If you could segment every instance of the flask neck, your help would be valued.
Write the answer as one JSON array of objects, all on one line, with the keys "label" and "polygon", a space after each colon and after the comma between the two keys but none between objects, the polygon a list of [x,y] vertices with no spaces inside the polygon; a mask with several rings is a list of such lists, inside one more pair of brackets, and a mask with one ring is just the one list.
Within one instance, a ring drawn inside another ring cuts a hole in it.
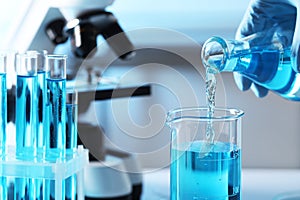
[{"label": "flask neck", "polygon": [[222,71],[224,64],[225,61],[227,56],[228,50],[226,42],[223,38],[219,37],[210,37],[204,44],[202,48],[201,55],[202,62],[204,66],[208,70],[210,70],[210,73],[217,73],[221,71]]}]

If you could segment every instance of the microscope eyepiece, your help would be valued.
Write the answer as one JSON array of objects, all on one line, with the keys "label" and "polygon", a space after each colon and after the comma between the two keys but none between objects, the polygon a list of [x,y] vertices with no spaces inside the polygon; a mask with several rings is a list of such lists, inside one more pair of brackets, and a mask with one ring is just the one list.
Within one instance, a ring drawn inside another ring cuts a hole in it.
[{"label": "microscope eyepiece", "polygon": [[54,50],[55,53],[63,54],[67,54],[69,59],[69,66],[67,69],[67,75],[68,79],[73,79],[84,59],[92,57],[97,52],[97,37],[102,35],[110,47],[117,56],[119,58],[125,60],[133,58],[135,54],[134,47],[113,14],[104,10],[91,10],[88,12],[83,13],[76,18],[67,22],[63,19],[58,19],[49,23],[46,29],[47,35],[56,46]]},{"label": "microscope eyepiece", "polygon": [[98,35],[102,35],[106,40],[116,55],[122,59],[128,59],[133,57],[134,53],[134,48],[132,44],[120,26],[117,20],[111,12],[107,12],[103,10],[92,10],[94,11],[87,12],[81,15],[76,19],[72,20],[66,24],[65,33],[71,38],[72,44],[72,48],[75,55],[81,58],[86,58],[87,56],[91,56],[96,52],[97,44],[97,39]]},{"label": "microscope eyepiece", "polygon": [[92,56],[95,52],[97,45],[97,37],[98,33],[95,31],[95,27],[90,23],[86,21],[81,22],[77,19],[74,20],[78,21],[77,25],[73,20],[67,24],[67,29],[66,31],[69,36],[71,40],[72,50],[75,55],[80,58],[85,58],[88,56]]},{"label": "microscope eyepiece", "polygon": [[67,41],[67,36],[65,35],[63,30],[66,24],[66,20],[64,19],[57,19],[49,23],[46,27],[46,33],[51,41],[55,44],[59,44],[63,43]]}]

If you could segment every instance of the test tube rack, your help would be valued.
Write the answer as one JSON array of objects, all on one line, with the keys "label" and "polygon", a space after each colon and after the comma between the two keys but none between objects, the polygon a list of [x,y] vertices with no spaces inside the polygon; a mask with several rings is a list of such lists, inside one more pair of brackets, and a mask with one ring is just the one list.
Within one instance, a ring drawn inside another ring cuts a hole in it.
[{"label": "test tube rack", "polygon": [[31,178],[36,179],[55,180],[55,200],[61,200],[65,198],[62,191],[63,189],[63,181],[69,177],[76,174],[77,178],[77,200],[84,200],[83,172],[84,168],[89,162],[88,155],[88,150],[83,148],[83,146],[78,146],[77,150],[67,150],[64,159],[59,158],[54,162],[48,162],[44,160],[38,160],[40,159],[25,161],[27,160],[21,160],[16,158],[16,151],[15,147],[9,146],[7,149],[6,154],[1,156],[0,165],[0,177],[13,178]]}]

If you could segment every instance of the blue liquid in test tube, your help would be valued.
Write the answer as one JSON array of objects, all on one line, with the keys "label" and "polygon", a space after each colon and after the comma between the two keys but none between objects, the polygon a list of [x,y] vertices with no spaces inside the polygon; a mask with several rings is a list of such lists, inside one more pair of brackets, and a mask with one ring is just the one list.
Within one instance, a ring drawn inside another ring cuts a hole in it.
[{"label": "blue liquid in test tube", "polygon": [[77,135],[78,127],[77,129],[78,113],[78,102],[77,104],[78,95],[77,91],[73,91],[75,92],[68,92],[66,97],[66,147],[67,149],[76,150],[77,148]]},{"label": "blue liquid in test tube", "polygon": [[[49,131],[48,135],[46,139],[46,159],[54,162],[58,159],[65,159],[66,137],[66,59],[67,57],[63,55],[47,55],[46,63],[47,63],[49,71],[49,75],[47,78],[48,97],[49,121]],[[55,195],[55,181],[51,180],[48,184],[50,191],[46,192],[45,196],[46,200],[50,194],[50,199],[54,199]],[[65,194],[63,189],[65,188],[63,182],[62,194]]]},{"label": "blue liquid in test tube", "polygon": [[17,88],[16,111],[16,130],[17,134],[16,139],[17,139],[16,143],[17,147],[17,156],[24,158],[30,157],[31,160],[34,155],[34,144],[36,141],[36,129],[35,124],[36,124],[37,102],[35,96],[37,92],[37,76],[35,75],[27,76],[17,75]]},{"label": "blue liquid in test tube", "polygon": [[[46,59],[47,51],[43,50],[45,51],[40,52],[36,51],[27,51],[26,53],[30,55],[31,54],[36,55],[37,59],[37,96],[36,94],[38,108],[37,109],[37,123],[36,148],[38,152],[38,156],[37,158],[41,163],[45,156],[45,141],[47,133],[48,130],[49,132],[48,123],[48,113],[46,108],[47,104],[47,92],[46,77],[48,73],[48,71],[45,60]],[[35,191],[31,191],[30,193],[36,193],[36,197],[39,199],[42,199],[42,195],[41,191],[45,190],[45,186],[43,184],[43,180],[35,180],[34,187],[30,188]]]},{"label": "blue liquid in test tube", "polygon": [[[76,91],[74,92],[69,92],[67,93],[66,106],[66,120],[67,118],[66,125],[66,148],[71,150],[71,152],[77,148],[77,137],[78,133],[77,124],[78,109],[77,100],[78,95]],[[77,183],[77,179],[76,174],[66,179],[65,188],[65,200],[76,200],[77,198],[77,188],[76,190]]]},{"label": "blue liquid in test tube", "polygon": [[[36,96],[37,92],[37,59],[36,55],[18,54],[17,57],[17,74],[16,97],[16,155],[18,159],[23,160],[34,160],[36,155],[36,140],[37,130],[36,126],[37,122],[37,100]],[[16,178],[15,183],[15,198],[20,199],[25,199],[27,195],[31,199],[37,199],[36,193],[34,188],[34,184],[35,180],[26,178]],[[26,187],[30,191],[26,193]]]},{"label": "blue liquid in test tube", "polygon": [[[7,56],[1,53],[0,58],[0,111],[1,115],[0,120],[0,142],[1,160],[5,160],[6,146],[6,134],[7,114],[7,95],[6,76],[6,72]],[[0,199],[7,199],[7,181],[6,177],[0,177]]]},{"label": "blue liquid in test tube", "polygon": [[37,127],[38,131],[37,136],[37,149],[40,150],[44,150],[45,148],[45,143],[47,132],[49,129],[48,124],[49,124],[47,108],[46,107],[48,102],[47,101],[47,93],[46,76],[47,78],[49,72],[48,71],[46,63],[47,50],[42,52],[33,52],[37,54],[37,67],[38,65],[37,74],[37,98],[38,112]]},{"label": "blue liquid in test tube", "polygon": [[60,80],[51,79],[47,79],[47,85],[49,93],[49,97],[50,101],[49,103],[50,113],[50,137],[48,143],[49,141],[49,148],[57,150],[57,156],[62,157],[64,156],[65,144],[66,139],[65,138],[65,122],[66,116],[65,91],[66,81],[62,79]]},{"label": "blue liquid in test tube", "polygon": [[0,87],[1,91],[0,96],[1,94],[0,101],[0,111],[1,115],[0,122],[1,129],[0,130],[0,135],[1,155],[4,155],[5,153],[6,141],[6,133],[7,115],[7,95],[6,76],[6,56],[4,55],[0,55]]}]

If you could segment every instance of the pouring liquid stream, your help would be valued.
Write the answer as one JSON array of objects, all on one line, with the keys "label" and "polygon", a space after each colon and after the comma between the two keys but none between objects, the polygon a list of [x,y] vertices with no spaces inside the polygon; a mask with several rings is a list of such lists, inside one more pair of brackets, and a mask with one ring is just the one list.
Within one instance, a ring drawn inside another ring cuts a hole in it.
[{"label": "pouring liquid stream", "polygon": [[[215,105],[215,101],[216,85],[217,83],[214,71],[214,69],[208,66],[206,69],[206,100],[208,108],[208,111],[207,116],[209,119],[213,117],[214,113]],[[213,150],[214,144],[215,133],[212,120],[210,120],[207,122],[206,133],[206,141],[204,141],[204,144],[200,152],[200,157],[204,157],[205,156]]]}]

